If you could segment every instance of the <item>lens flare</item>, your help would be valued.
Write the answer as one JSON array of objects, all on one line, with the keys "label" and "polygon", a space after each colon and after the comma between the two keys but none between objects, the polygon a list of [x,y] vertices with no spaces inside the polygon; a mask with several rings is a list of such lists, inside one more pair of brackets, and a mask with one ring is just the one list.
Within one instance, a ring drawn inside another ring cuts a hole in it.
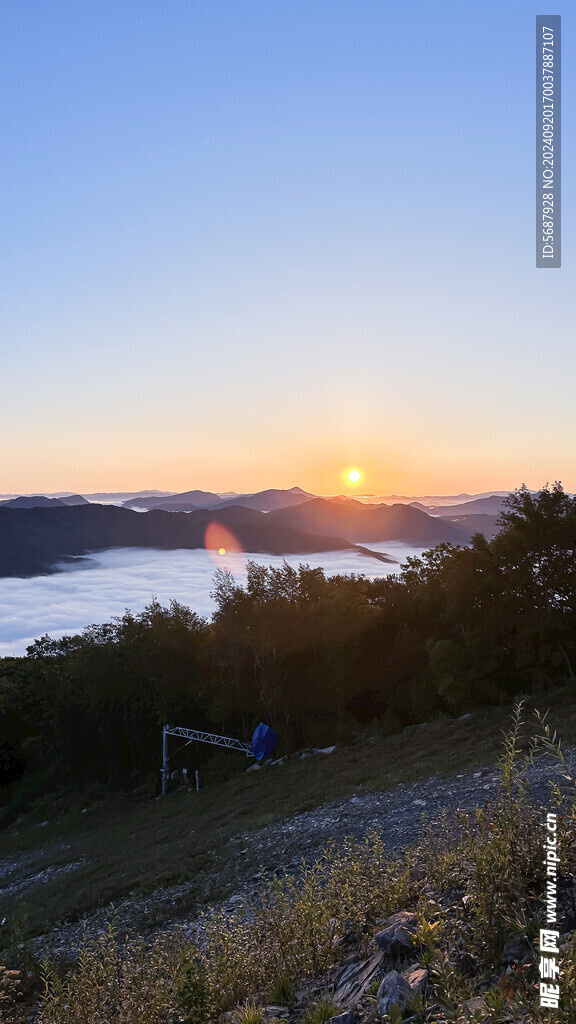
[{"label": "lens flare", "polygon": [[213,520],[207,526],[204,539],[204,546],[210,557],[220,568],[243,569],[243,559],[244,549],[239,540],[231,530],[223,524]]}]

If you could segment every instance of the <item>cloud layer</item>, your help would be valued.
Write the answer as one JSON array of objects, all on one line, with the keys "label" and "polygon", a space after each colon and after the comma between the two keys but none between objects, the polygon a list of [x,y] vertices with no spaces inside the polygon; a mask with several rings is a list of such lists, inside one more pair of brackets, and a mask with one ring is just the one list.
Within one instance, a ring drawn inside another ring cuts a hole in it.
[{"label": "cloud layer", "polygon": [[[266,565],[281,565],[283,558],[271,555],[226,556],[216,561],[204,550],[185,550],[163,551],[134,548],[117,548],[80,559],[57,574],[26,579],[8,578],[0,579],[0,656],[23,655],[35,639],[47,633],[54,638],[81,631],[85,625],[109,621],[113,615],[122,615],[127,608],[138,614],[155,597],[164,605],[175,599],[189,606],[199,614],[209,617],[216,608],[210,594],[217,564],[232,571],[240,584],[245,577],[245,562],[247,557]],[[286,560],[293,565],[305,563],[313,567],[322,566],[329,575],[359,573],[375,578],[397,571],[398,565],[382,563],[350,551],[288,556]],[[418,554],[422,550],[388,542],[385,550],[400,562],[410,554]]]}]

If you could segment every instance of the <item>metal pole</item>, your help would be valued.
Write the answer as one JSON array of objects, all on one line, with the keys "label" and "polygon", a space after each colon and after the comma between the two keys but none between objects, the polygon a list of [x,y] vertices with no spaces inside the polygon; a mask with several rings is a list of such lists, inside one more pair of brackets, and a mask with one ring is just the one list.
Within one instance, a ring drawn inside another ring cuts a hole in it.
[{"label": "metal pole", "polygon": [[168,732],[169,726],[165,725],[163,729],[163,757],[161,774],[162,776],[162,795],[164,798],[167,794],[168,780],[170,768],[169,764],[168,747]]},{"label": "metal pole", "polygon": [[195,772],[196,788],[198,792],[200,788],[199,777],[199,772],[197,769]]}]

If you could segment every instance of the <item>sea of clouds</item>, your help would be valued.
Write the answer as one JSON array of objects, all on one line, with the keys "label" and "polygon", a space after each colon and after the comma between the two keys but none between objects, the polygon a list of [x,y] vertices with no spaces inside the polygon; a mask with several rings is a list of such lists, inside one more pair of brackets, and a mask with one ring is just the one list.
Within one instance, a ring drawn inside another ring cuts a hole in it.
[{"label": "sea of clouds", "polygon": [[[87,625],[106,622],[130,609],[134,613],[141,612],[154,598],[167,606],[172,598],[190,607],[200,615],[210,617],[216,606],[210,595],[217,566],[230,569],[239,585],[245,581],[245,563],[248,558],[261,564],[279,566],[283,561],[283,557],[266,554],[223,556],[213,555],[204,550],[179,550],[166,551],[138,548],[117,548],[96,553],[68,564],[58,573],[26,579],[0,578],[0,656],[23,655],[36,638],[48,634],[54,639],[79,632]],[[420,554],[422,550],[391,542],[377,547],[398,561],[394,564],[384,563],[354,551],[341,551],[287,556],[286,561],[296,567],[301,563],[324,568],[327,574],[363,574],[372,579],[396,572],[408,555]]]}]

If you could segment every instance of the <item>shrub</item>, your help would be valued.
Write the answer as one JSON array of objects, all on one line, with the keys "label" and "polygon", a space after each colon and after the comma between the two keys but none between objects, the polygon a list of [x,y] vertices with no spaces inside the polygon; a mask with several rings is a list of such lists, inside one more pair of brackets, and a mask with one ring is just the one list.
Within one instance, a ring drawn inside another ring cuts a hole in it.
[{"label": "shrub", "polygon": [[339,1010],[335,1003],[328,1000],[324,999],[310,1005],[303,1019],[303,1024],[325,1024],[332,1017],[338,1014]]},{"label": "shrub", "polygon": [[106,1024],[113,1020],[117,1024],[166,1024],[170,1014],[179,1007],[179,990],[185,978],[185,970],[191,959],[191,947],[178,937],[159,936],[150,949],[142,939],[137,939],[121,949],[116,940],[113,927],[109,926],[107,932],[93,943],[85,942],[81,948],[76,968],[66,977],[62,977],[53,963],[45,962],[43,966],[44,990],[40,1020],[41,1024]]}]

